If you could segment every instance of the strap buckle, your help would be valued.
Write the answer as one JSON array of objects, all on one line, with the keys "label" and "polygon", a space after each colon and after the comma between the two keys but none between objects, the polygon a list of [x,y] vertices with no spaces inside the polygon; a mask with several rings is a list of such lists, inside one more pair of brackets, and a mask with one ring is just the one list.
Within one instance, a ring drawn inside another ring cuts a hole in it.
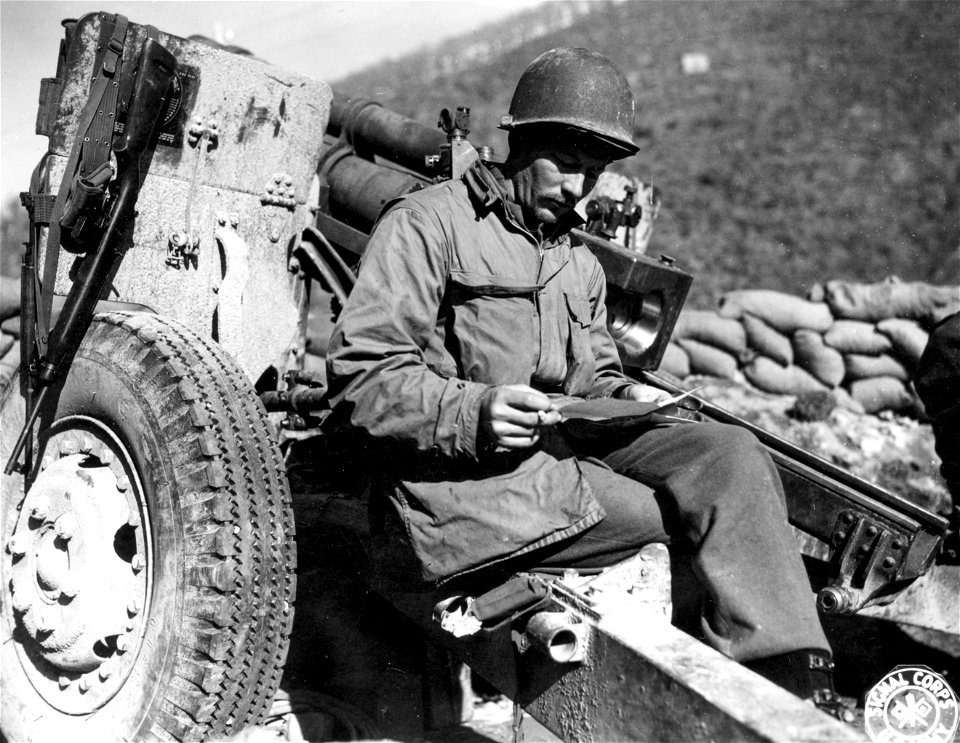
[{"label": "strap buckle", "polygon": [[104,56],[102,67],[103,72],[108,76],[112,76],[116,72],[117,62],[123,51],[124,46],[122,41],[112,36],[107,45],[107,50]]}]

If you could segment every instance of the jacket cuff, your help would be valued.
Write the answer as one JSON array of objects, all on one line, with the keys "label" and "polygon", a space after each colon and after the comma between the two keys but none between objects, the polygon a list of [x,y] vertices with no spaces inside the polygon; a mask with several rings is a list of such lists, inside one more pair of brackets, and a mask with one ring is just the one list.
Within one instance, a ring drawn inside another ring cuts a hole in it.
[{"label": "jacket cuff", "polygon": [[476,461],[481,457],[478,451],[478,438],[480,411],[484,396],[491,387],[480,383],[466,383],[461,404],[458,425],[460,432],[459,440],[457,445],[458,453]]}]

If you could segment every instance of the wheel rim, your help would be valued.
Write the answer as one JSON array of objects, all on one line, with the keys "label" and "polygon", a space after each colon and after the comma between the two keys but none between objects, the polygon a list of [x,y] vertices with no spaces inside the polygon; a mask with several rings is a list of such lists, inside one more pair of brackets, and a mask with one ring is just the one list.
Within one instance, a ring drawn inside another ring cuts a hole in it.
[{"label": "wheel rim", "polygon": [[36,479],[21,504],[17,524],[8,543],[11,601],[16,627],[14,637],[18,658],[35,689],[52,706],[68,714],[86,714],[104,705],[118,692],[130,674],[142,642],[152,585],[152,545],[149,515],[141,483],[132,458],[123,443],[102,423],[86,417],[63,418],[45,432],[41,448],[43,459]]}]

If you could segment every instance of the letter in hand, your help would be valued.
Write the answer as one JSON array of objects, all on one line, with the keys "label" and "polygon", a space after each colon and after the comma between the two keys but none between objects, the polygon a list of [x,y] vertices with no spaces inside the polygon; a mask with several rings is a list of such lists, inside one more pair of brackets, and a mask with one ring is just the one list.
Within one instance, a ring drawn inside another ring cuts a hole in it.
[{"label": "letter in hand", "polygon": [[617,393],[618,399],[664,404],[671,400],[670,393],[652,386],[640,383],[636,383],[624,388]]},{"label": "letter in hand", "polygon": [[523,449],[535,446],[539,442],[542,428],[556,425],[562,418],[560,412],[554,409],[552,400],[544,394],[526,385],[506,385],[493,387],[486,393],[481,404],[480,415],[480,432],[487,442],[499,448],[510,449]]}]

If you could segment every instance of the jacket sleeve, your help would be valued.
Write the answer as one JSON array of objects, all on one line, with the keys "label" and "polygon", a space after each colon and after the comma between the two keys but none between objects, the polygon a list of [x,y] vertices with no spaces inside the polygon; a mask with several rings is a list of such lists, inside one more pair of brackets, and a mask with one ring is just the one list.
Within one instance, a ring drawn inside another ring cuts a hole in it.
[{"label": "jacket sleeve", "polygon": [[596,369],[593,383],[587,395],[588,398],[616,397],[619,391],[637,382],[623,373],[618,351],[607,327],[606,294],[606,278],[598,261],[594,260],[592,272],[589,279],[587,289],[592,311],[592,321],[590,329],[591,345],[595,359]]},{"label": "jacket sleeve", "polygon": [[440,376],[426,365],[424,352],[435,329],[448,273],[449,251],[439,222],[434,216],[402,203],[387,212],[378,223],[364,253],[358,279],[335,326],[327,354],[327,380],[334,424],[365,432],[376,439],[401,443],[423,452],[476,459],[476,441],[480,404],[486,385]]}]

